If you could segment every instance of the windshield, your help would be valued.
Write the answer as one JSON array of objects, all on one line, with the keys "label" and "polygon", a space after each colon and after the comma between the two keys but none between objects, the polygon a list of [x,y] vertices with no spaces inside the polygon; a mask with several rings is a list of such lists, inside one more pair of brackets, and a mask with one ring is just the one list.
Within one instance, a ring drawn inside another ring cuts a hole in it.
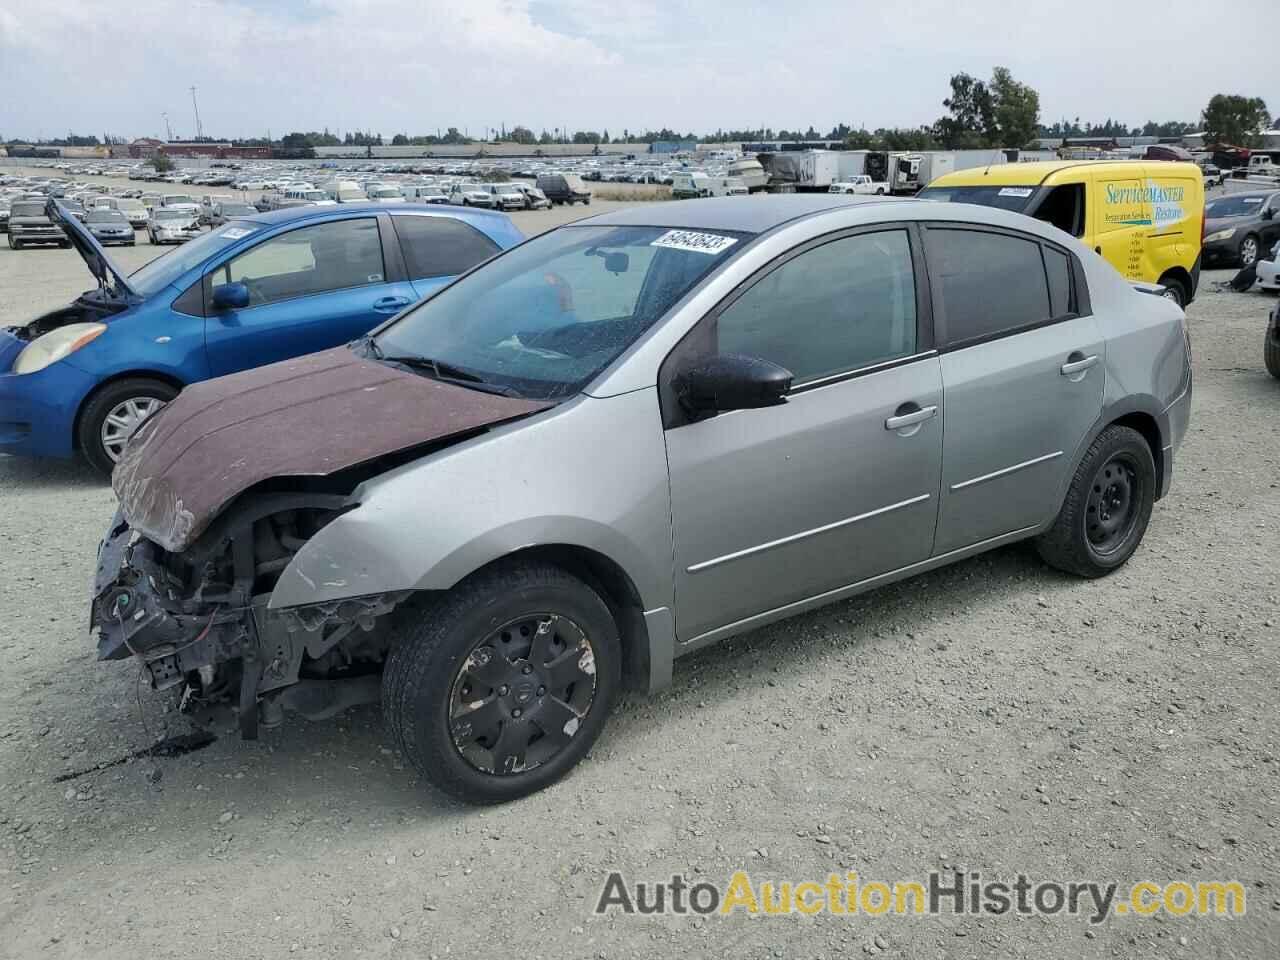
[{"label": "windshield", "polygon": [[187,220],[191,219],[193,215],[190,211],[184,210],[177,210],[160,208],[154,212],[154,218],[158,220]]},{"label": "windshield", "polygon": [[674,230],[663,227],[562,227],[532,239],[448,287],[394,324],[375,339],[381,355],[429,357],[531,398],[548,399],[576,393],[661,318],[673,304],[715,267],[743,247],[744,234]]},{"label": "windshield", "polygon": [[1236,195],[1217,199],[1206,204],[1205,212],[1208,218],[1240,217],[1254,215],[1260,211],[1267,197],[1254,195]]},{"label": "windshield", "polygon": [[302,192],[303,198],[310,200],[320,200],[327,199],[327,195],[322,191],[317,189],[318,190],[307,190]]},{"label": "windshield", "polygon": [[184,273],[238,240],[257,230],[259,225],[248,221],[231,221],[224,226],[203,234],[199,237],[150,262],[129,276],[129,283],[141,296],[151,296],[179,278]]},{"label": "windshield", "polygon": [[166,205],[171,205],[181,203],[189,204],[194,202],[190,196],[184,195],[168,195],[164,197],[163,202]]},{"label": "windshield", "polygon": [[390,187],[379,187],[370,191],[370,197],[396,197],[401,196],[400,190]]},{"label": "windshield", "polygon": [[1035,188],[1028,186],[983,186],[951,187],[929,187],[916,194],[919,199],[965,203],[992,207],[1017,212],[1022,212],[1035,192]]},{"label": "windshield", "polygon": [[253,215],[257,212],[255,208],[248,204],[228,204],[224,203],[219,206],[219,212],[223,217],[236,216]]},{"label": "windshield", "polygon": [[99,223],[120,222],[126,219],[124,215],[117,210],[103,209],[96,209],[91,211],[86,215],[85,222],[90,223]]},{"label": "windshield", "polygon": [[40,202],[14,202],[11,207],[11,217],[30,217],[43,216],[45,208],[44,204]]}]

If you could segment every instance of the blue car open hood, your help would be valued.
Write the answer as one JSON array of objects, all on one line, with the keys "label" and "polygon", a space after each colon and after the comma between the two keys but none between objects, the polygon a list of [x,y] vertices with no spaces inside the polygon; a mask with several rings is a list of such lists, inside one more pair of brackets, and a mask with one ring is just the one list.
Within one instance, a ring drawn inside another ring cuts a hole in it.
[{"label": "blue car open hood", "polygon": [[141,300],[140,296],[128,282],[126,276],[108,255],[103,247],[81,223],[78,219],[62,206],[56,198],[50,198],[46,205],[46,216],[62,228],[68,239],[81,255],[100,288],[123,300]]}]

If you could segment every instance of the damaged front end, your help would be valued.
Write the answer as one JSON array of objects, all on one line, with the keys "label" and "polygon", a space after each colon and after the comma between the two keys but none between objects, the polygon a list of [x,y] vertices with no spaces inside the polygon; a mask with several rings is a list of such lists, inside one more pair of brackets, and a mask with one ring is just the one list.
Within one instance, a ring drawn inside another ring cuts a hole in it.
[{"label": "damaged front end", "polygon": [[99,551],[91,621],[98,632],[98,659],[138,658],[155,691],[182,685],[181,709],[200,725],[222,725],[232,714],[244,738],[256,738],[259,725],[276,726],[287,709],[312,719],[326,718],[354,705],[379,699],[379,668],[388,648],[388,616],[408,593],[388,593],[273,611],[267,605],[275,581],[301,545],[349,506],[345,496],[312,494],[258,498],[250,509],[234,512],[181,553],[171,553],[134,531],[119,511]]}]

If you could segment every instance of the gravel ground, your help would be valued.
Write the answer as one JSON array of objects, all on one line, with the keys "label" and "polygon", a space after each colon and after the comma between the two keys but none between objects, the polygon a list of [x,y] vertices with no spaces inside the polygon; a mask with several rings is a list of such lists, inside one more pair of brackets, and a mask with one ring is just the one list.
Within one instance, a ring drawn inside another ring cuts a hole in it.
[{"label": "gravel ground", "polygon": [[[78,464],[0,459],[0,645],[7,676],[0,688],[0,956],[367,957],[840,957],[860,953],[905,957],[1276,957],[1279,953],[1280,726],[1276,712],[1280,537],[1280,385],[1262,370],[1261,339],[1270,297],[1213,292],[1224,271],[1207,274],[1190,313],[1195,366],[1194,415],[1170,495],[1157,506],[1144,545],[1126,568],[1099,582],[1080,582],[1045,568],[1026,545],[1004,549],[751,634],[678,662],[672,688],[659,696],[627,696],[588,760],[563,783],[503,809],[462,809],[426,794],[384,737],[377,709],[359,709],[324,725],[294,720],[253,744],[226,737],[196,754],[108,766],[62,782],[57,778],[110,761],[184,725],[138,685],[130,663],[96,664],[85,630],[91,560],[114,506],[110,488]],[[930,869],[980,870],[985,876],[1113,880],[1239,879],[1249,891],[1243,919],[1113,918],[1093,930],[1083,918],[956,917],[648,918],[591,915],[609,870],[651,880],[677,873],[722,882],[743,865],[759,880],[819,878],[855,869],[864,879],[921,879]],[[0,249],[0,324],[67,301],[88,278],[73,251]],[[145,245],[120,253],[122,262],[139,264],[155,252]]]}]

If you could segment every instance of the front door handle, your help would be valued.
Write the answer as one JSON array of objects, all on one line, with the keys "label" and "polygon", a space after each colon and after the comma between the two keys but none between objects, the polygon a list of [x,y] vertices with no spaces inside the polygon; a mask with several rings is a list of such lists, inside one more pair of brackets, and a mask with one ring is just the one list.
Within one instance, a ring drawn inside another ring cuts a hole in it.
[{"label": "front door handle", "polygon": [[1063,363],[1060,369],[1061,376],[1070,377],[1083,372],[1096,365],[1099,359],[1097,355],[1085,356],[1077,350],[1069,356],[1067,362]]},{"label": "front door handle", "polygon": [[383,312],[394,312],[407,305],[411,302],[409,298],[401,296],[386,296],[375,301],[373,305],[374,309]]},{"label": "front door handle", "polygon": [[885,420],[885,430],[896,431],[914,427],[936,416],[938,408],[935,404],[921,408],[914,404],[903,404],[894,415]]}]

